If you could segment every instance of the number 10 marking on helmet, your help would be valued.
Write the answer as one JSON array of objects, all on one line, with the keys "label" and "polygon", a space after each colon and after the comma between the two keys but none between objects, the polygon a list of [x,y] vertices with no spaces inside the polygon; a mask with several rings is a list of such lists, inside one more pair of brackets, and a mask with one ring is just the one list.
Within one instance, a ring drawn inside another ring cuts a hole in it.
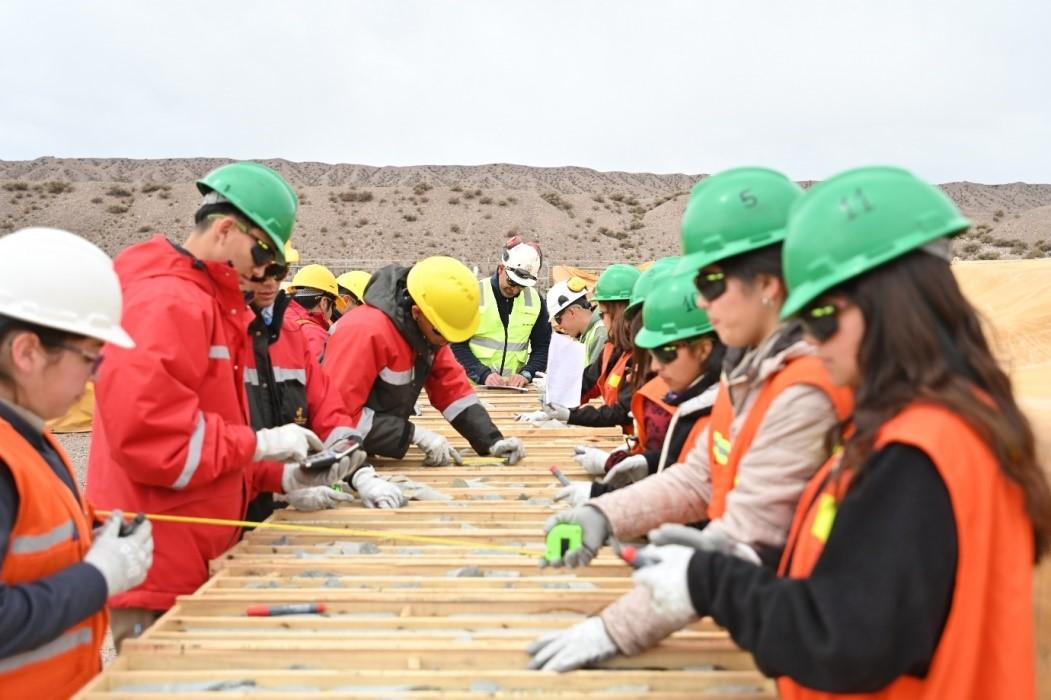
[{"label": "number 10 marking on helmet", "polygon": [[863,190],[859,187],[852,196],[844,197],[841,199],[840,206],[850,222],[862,214],[871,212],[874,208],[867,198]]}]

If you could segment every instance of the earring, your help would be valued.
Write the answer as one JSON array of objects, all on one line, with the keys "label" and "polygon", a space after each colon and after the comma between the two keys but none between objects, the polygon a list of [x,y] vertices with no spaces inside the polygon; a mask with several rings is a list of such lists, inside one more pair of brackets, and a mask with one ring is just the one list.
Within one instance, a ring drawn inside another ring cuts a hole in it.
[{"label": "earring", "polygon": [[761,302],[763,306],[768,308],[772,306],[772,302],[770,298],[768,297],[762,297]]}]

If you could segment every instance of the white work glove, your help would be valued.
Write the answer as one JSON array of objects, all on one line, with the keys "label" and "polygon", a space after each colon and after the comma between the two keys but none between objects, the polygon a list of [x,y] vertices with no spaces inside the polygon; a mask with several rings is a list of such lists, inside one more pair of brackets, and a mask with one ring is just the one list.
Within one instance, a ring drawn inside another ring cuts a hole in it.
[{"label": "white work glove", "polygon": [[539,395],[544,396],[546,389],[546,373],[542,372],[539,372],[534,375],[532,382],[533,385],[536,389]]},{"label": "white work glove", "polygon": [[278,461],[287,462],[304,460],[308,454],[322,450],[324,446],[321,440],[311,431],[295,424],[286,424],[275,428],[263,429],[256,432],[256,448],[252,461]]},{"label": "white work glove", "polygon": [[605,465],[611,454],[603,450],[583,445],[580,445],[574,448],[574,461],[583,467],[589,475],[598,476],[603,476],[605,473]]},{"label": "white work glove", "polygon": [[282,488],[285,494],[298,490],[314,486],[328,486],[342,481],[360,467],[368,457],[364,449],[358,449],[348,456],[341,459],[326,470],[304,470],[295,462],[285,464],[282,479]]},{"label": "white work glove", "polygon": [[372,466],[365,466],[358,470],[351,479],[351,484],[358,493],[364,505],[369,508],[392,509],[400,508],[407,504],[408,500],[396,485],[382,479],[377,476]]},{"label": "white work glove", "polygon": [[560,672],[566,672],[588,666],[615,656],[619,651],[599,617],[590,617],[571,628],[546,634],[536,639],[527,647],[527,651],[532,657],[528,669]]},{"label": "white work glove", "polygon": [[362,438],[359,432],[349,427],[343,426],[339,426],[332,429],[328,436],[325,440],[323,446],[326,449],[339,452],[347,448],[347,440],[356,440],[360,442]]},{"label": "white work glove", "polygon": [[649,590],[652,608],[656,614],[665,620],[681,627],[696,619],[699,614],[694,610],[689,592],[687,572],[690,561],[697,550],[686,546],[672,544],[663,546],[649,545],[641,550],[640,554],[657,562],[636,570],[632,577],[635,583]]},{"label": "white work glove", "polygon": [[543,411],[533,411],[531,412],[520,413],[515,415],[515,420],[521,422],[541,423],[550,419],[547,413]]},{"label": "white work glove", "polygon": [[571,506],[580,506],[587,502],[591,497],[591,492],[592,482],[575,481],[560,489],[554,499],[554,501],[564,501]]},{"label": "white work glove", "polygon": [[518,437],[512,437],[499,440],[489,447],[489,451],[492,456],[504,457],[504,463],[508,465],[512,465],[516,464],[527,455],[526,450],[524,445]]},{"label": "white work glove", "polygon": [[298,511],[308,512],[336,508],[343,504],[353,502],[354,498],[352,494],[346,491],[337,490],[328,485],[321,485],[294,490],[282,495],[274,494],[274,500],[286,502]]},{"label": "white work glove", "polygon": [[549,420],[556,420],[564,423],[568,422],[570,415],[570,409],[559,404],[545,403],[542,410],[547,416]]},{"label": "white work glove", "polygon": [[649,469],[647,461],[644,455],[633,455],[622,460],[607,472],[601,482],[611,485],[616,488],[621,488],[635,482],[640,481],[649,475]]},{"label": "white work glove", "polygon": [[152,564],[154,544],[152,536],[152,525],[148,520],[141,523],[133,533],[125,537],[119,537],[120,526],[123,520],[121,512],[114,510],[109,518],[95,533],[92,545],[84,557],[84,562],[93,566],[102,574],[106,583],[108,597],[133,589],[144,581]]},{"label": "white work glove", "polygon": [[648,533],[648,538],[651,543],[657,545],[680,545],[710,552],[716,552],[736,557],[757,565],[761,565],[761,561],[757,553],[751,546],[734,540],[727,535],[720,527],[710,524],[702,530],[679,524],[664,524],[659,528],[652,530]]},{"label": "white work glove", "polygon": [[589,564],[607,540],[611,533],[611,527],[604,514],[592,506],[585,505],[570,510],[557,513],[549,518],[545,523],[545,535],[553,529],[557,524],[566,522],[580,525],[582,529],[582,546],[570,550],[565,554],[564,559],[548,562],[544,558],[541,565],[560,567],[565,566],[573,568]]},{"label": "white work glove", "polygon": [[449,443],[447,439],[436,433],[414,424],[413,444],[425,452],[424,466],[446,466],[452,463],[458,465],[463,465],[462,457]]}]

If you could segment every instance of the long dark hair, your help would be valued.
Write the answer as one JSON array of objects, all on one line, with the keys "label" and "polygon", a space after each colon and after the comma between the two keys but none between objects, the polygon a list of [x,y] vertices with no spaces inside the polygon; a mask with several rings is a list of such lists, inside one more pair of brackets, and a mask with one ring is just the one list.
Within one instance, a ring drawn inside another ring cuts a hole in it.
[{"label": "long dark hair", "polygon": [[610,312],[608,324],[608,340],[618,349],[623,352],[632,352],[634,346],[633,337],[630,333],[630,326],[624,312],[628,304],[628,300],[619,300],[615,301],[603,301],[599,303]]},{"label": "long dark hair", "polygon": [[[854,433],[845,446],[842,468],[860,470],[881,426],[916,399],[941,404],[964,419],[989,446],[1007,477],[1022,487],[1035,535],[1035,559],[1040,560],[1051,544],[1051,491],[1045,474],[1037,460],[1034,432],[1014,399],[1009,378],[994,358],[975,310],[964,297],[946,261],[918,250],[880,267],[838,288],[862,312],[867,328],[857,357],[861,378],[855,398]],[[983,391],[990,401],[977,400],[975,389]]]},{"label": "long dark hair", "polygon": [[[630,362],[632,369],[631,385],[633,392],[637,391],[656,375],[650,369],[649,350],[632,345],[632,358]],[[629,335],[633,340],[643,326],[642,311],[634,315],[628,325]]]}]

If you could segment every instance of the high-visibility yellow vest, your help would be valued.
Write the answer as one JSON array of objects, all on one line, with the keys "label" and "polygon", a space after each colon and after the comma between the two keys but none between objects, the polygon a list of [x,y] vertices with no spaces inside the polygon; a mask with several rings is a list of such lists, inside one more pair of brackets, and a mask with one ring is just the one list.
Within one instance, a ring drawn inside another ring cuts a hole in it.
[{"label": "high-visibility yellow vest", "polygon": [[528,361],[530,348],[529,339],[540,312],[539,295],[531,288],[523,288],[522,293],[514,300],[506,329],[503,325],[490,279],[479,280],[481,322],[475,334],[469,341],[469,346],[475,356],[486,366],[505,377],[520,371]]}]

